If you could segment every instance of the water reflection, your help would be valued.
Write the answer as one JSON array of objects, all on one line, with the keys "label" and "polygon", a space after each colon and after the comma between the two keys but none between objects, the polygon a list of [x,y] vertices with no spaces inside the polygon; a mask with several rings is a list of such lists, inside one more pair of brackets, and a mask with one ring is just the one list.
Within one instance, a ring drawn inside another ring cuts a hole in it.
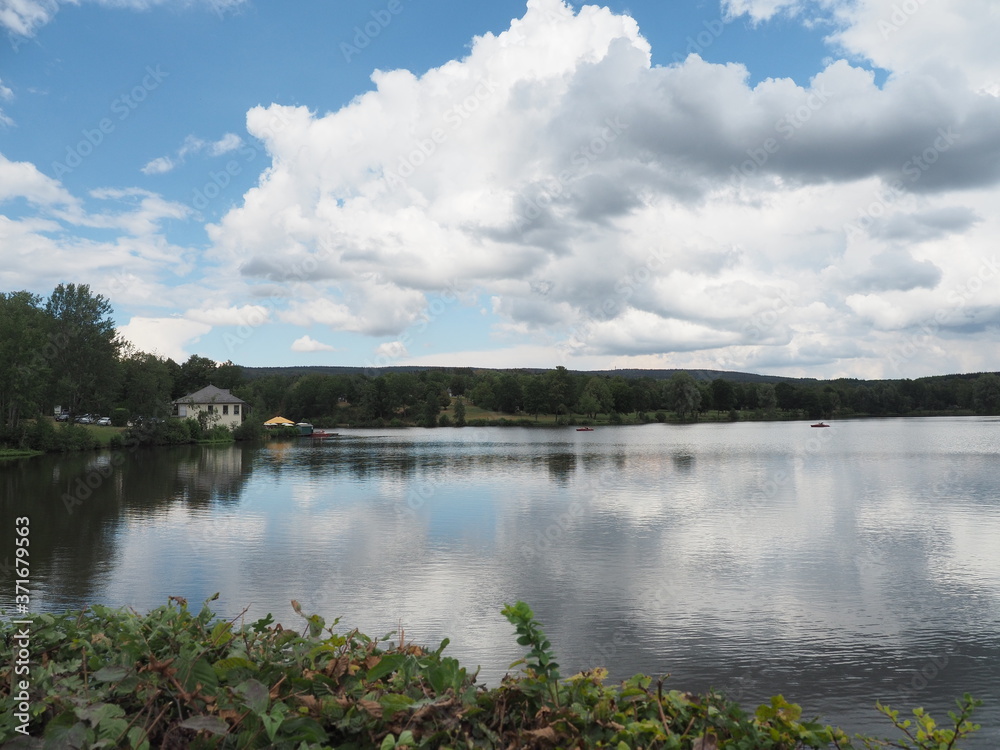
[{"label": "water reflection", "polygon": [[196,602],[219,590],[223,614],[274,615],[297,628],[288,600],[376,635],[404,625],[409,637],[429,644],[450,636],[450,651],[494,682],[521,653],[498,609],[519,598],[533,604],[568,673],[603,663],[617,679],[636,672],[671,673],[673,685],[689,689],[720,688],[750,704],[778,691],[850,729],[888,731],[871,708],[876,699],[949,710],[951,697],[967,691],[993,702],[990,748],[999,744],[996,673],[1000,668],[1000,491],[994,468],[1000,449],[985,423],[977,420],[870,420],[816,431],[799,424],[664,425],[585,432],[537,429],[350,431],[337,441],[271,443],[265,447],[187,448],[136,453],[114,470],[71,515],[59,498],[81,478],[107,471],[108,456],[48,458],[2,468],[5,520],[30,509],[41,565],[37,601],[54,609],[96,601],[150,608],[177,594]]}]

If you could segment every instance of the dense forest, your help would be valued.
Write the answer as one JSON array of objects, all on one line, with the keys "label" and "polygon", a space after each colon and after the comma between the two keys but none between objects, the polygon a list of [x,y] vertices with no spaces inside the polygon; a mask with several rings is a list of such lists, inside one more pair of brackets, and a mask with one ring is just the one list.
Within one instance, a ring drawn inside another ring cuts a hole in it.
[{"label": "dense forest", "polygon": [[827,381],[774,378],[737,373],[637,371],[590,373],[557,368],[549,370],[495,370],[464,368],[389,368],[372,372],[355,368],[307,368],[255,369],[194,355],[182,363],[136,350],[117,338],[109,301],[83,285],[59,285],[47,300],[24,291],[0,295],[0,444],[23,447],[39,417],[51,417],[57,408],[73,415],[88,413],[110,416],[115,425],[170,422],[171,401],[210,384],[230,390],[253,407],[241,437],[257,436],[261,422],[276,415],[320,425],[426,426],[539,422],[567,424],[667,421],[829,418],[953,414],[1000,415],[1000,375],[985,373],[874,381],[840,379]]}]

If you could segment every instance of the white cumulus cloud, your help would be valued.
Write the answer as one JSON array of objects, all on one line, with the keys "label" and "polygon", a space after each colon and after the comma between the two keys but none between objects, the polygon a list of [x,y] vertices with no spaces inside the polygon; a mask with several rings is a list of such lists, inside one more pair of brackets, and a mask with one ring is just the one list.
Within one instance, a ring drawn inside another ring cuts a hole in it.
[{"label": "white cumulus cloud", "polygon": [[292,351],[301,353],[324,352],[331,352],[336,350],[333,346],[323,343],[312,338],[308,335],[305,335],[300,338],[295,340],[290,347]]},{"label": "white cumulus cloud", "polygon": [[[988,205],[1000,179],[1000,100],[982,93],[973,78],[957,78],[941,66],[902,71],[879,86],[870,70],[837,58],[806,84],[772,78],[752,86],[744,66],[708,63],[694,54],[678,65],[654,67],[649,45],[633,18],[591,5],[574,12],[557,0],[532,0],[507,32],[477,37],[466,57],[418,75],[402,70],[373,72],[374,89],[331,114],[282,105],[258,106],[247,113],[247,132],[262,141],[272,161],[256,187],[210,231],[213,258],[252,280],[295,281],[305,292],[278,316],[283,322],[393,337],[423,320],[430,296],[458,288],[496,299],[497,333],[581,356],[701,358],[702,363],[769,361],[835,368],[867,368],[887,343],[871,326],[875,310],[905,301],[916,309],[906,317],[874,316],[902,336],[921,308],[945,305],[956,267],[987,252],[998,221]],[[794,16],[805,7],[793,2],[735,0],[726,7],[764,22],[778,12]],[[863,39],[851,42],[849,3],[823,3],[841,46],[876,55]],[[799,324],[813,304],[814,325],[841,338],[819,343]],[[984,313],[1000,317],[1000,307],[983,295]],[[970,10],[963,17],[991,26]],[[916,14],[903,26],[918,29]]]}]

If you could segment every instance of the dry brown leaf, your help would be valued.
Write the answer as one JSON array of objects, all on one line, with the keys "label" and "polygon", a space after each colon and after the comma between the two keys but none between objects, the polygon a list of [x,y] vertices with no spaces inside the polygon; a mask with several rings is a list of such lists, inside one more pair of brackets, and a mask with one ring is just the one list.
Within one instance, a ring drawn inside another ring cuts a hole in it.
[{"label": "dry brown leaf", "polygon": [[329,661],[326,665],[324,669],[327,675],[333,679],[336,679],[347,672],[349,660],[347,656],[342,656],[334,660]]},{"label": "dry brown leaf", "polygon": [[376,718],[381,718],[383,710],[381,705],[377,702],[363,699],[358,699],[357,704],[369,713]]},{"label": "dry brown leaf", "polygon": [[296,696],[296,699],[303,705],[312,710],[316,709],[318,707],[319,703],[316,697],[312,695],[305,694]]},{"label": "dry brown leaf", "polygon": [[545,728],[534,730],[529,730],[524,734],[526,734],[537,740],[541,740],[555,745],[558,740],[558,735],[552,727],[543,727]]}]

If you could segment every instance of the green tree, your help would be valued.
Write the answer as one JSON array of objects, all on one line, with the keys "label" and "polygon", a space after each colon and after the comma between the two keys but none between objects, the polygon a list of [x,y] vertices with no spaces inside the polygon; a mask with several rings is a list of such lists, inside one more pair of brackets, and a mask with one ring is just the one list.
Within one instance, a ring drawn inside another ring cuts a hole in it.
[{"label": "green tree", "polygon": [[212,376],[212,383],[218,387],[227,390],[232,391],[244,385],[246,381],[242,367],[233,363],[230,359],[222,364],[217,366]]},{"label": "green tree", "polygon": [[550,402],[548,385],[542,375],[525,375],[522,380],[523,403],[525,412],[535,415],[536,422],[539,414],[545,412],[549,407]]},{"label": "green tree", "polygon": [[502,412],[512,414],[516,413],[522,406],[523,396],[520,383],[515,375],[508,373],[504,373],[498,379],[495,388],[495,407]]},{"label": "green tree", "polygon": [[626,380],[620,376],[616,376],[609,382],[609,390],[612,397],[612,407],[613,411],[621,414],[626,414],[630,413],[636,409],[633,398],[633,391]]},{"label": "green tree", "polygon": [[119,383],[119,354],[122,343],[117,336],[110,302],[101,295],[92,295],[89,285],[59,284],[46,302],[46,312],[52,321],[54,336],[65,345],[57,346],[51,361],[53,376],[52,397],[75,415],[83,411],[109,411]]},{"label": "green tree", "polygon": [[669,388],[670,407],[675,411],[682,420],[694,416],[700,408],[701,402],[701,392],[695,379],[688,372],[677,372],[668,380]]},{"label": "green tree", "polygon": [[593,419],[595,418],[601,407],[601,405],[592,393],[584,392],[579,401],[576,408],[579,412]]},{"label": "green tree", "polygon": [[711,382],[711,389],[714,408],[721,411],[727,411],[736,408],[736,392],[733,385],[730,381],[718,378]]},{"label": "green tree", "polygon": [[384,378],[378,377],[366,382],[362,388],[361,399],[361,409],[364,416],[370,420],[390,418],[393,411],[390,391]]},{"label": "green tree", "polygon": [[170,370],[166,361],[152,354],[141,352],[130,346],[126,346],[121,363],[122,371],[122,402],[129,418],[163,416],[169,412],[170,408],[172,385]]},{"label": "green tree", "polygon": [[783,381],[775,385],[775,392],[777,405],[780,409],[790,411],[799,408],[799,393],[796,385]]},{"label": "green tree", "polygon": [[488,377],[482,377],[479,381],[473,388],[470,394],[471,401],[477,406],[486,410],[491,410],[495,408],[495,395],[492,382]]},{"label": "green tree", "polygon": [[436,384],[431,384],[427,386],[425,397],[421,409],[421,424],[425,427],[434,427],[438,426],[438,416],[441,410],[441,405],[438,390]]},{"label": "green tree", "polygon": [[462,397],[458,397],[455,402],[454,410],[455,427],[464,427],[466,424],[466,408]]},{"label": "green tree", "polygon": [[467,378],[463,375],[459,373],[455,373],[451,378],[449,382],[449,389],[453,397],[459,397],[465,395],[467,384]]},{"label": "green tree", "polygon": [[762,410],[769,415],[773,413],[777,407],[777,400],[776,389],[774,385],[770,383],[762,383],[757,386],[757,402]]},{"label": "green tree", "polygon": [[611,411],[614,407],[614,398],[607,379],[597,376],[593,376],[588,379],[584,388],[584,396],[590,395],[598,404],[598,411],[606,413]]},{"label": "green tree", "polygon": [[577,400],[572,376],[566,368],[560,365],[545,375],[545,381],[547,386],[549,402],[548,412],[557,414],[566,413],[569,407]]},{"label": "green tree", "polygon": [[180,366],[180,371],[174,385],[174,399],[178,398],[195,392],[211,384],[219,385],[213,381],[217,368],[217,363],[213,360],[197,355],[191,355],[187,361]]},{"label": "green tree", "polygon": [[40,297],[25,291],[0,294],[0,413],[3,425],[8,432],[15,431],[22,416],[32,416],[40,411],[51,372],[51,362],[58,352],[62,340],[52,335],[48,318],[42,308]]},{"label": "green tree", "polygon": [[1000,377],[993,373],[986,373],[979,376],[973,384],[973,403],[977,413],[987,415],[995,415],[1000,414]]}]

